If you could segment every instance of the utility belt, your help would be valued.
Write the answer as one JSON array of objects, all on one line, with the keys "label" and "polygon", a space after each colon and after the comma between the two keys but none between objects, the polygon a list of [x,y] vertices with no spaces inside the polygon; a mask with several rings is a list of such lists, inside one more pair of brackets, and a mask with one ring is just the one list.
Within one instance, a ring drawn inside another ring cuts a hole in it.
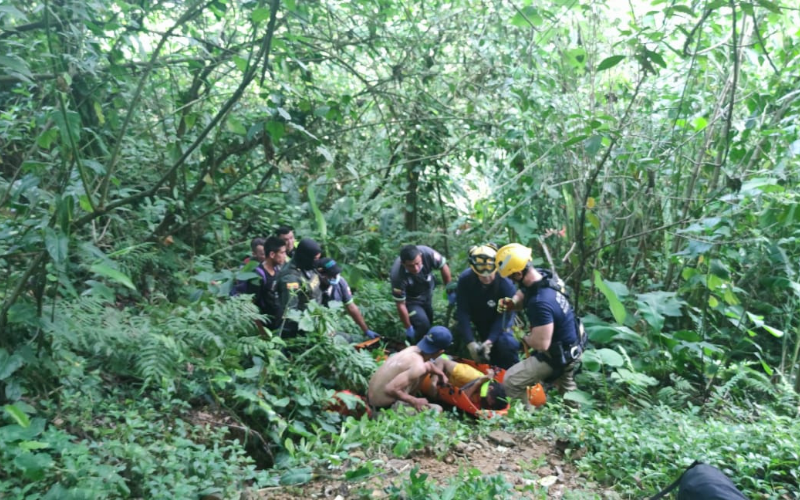
[{"label": "utility belt", "polygon": [[553,342],[548,350],[543,352],[537,351],[535,355],[541,361],[548,363],[553,369],[553,375],[545,382],[551,382],[560,377],[566,367],[577,361],[585,350],[588,339],[588,337],[579,319],[576,317],[576,329],[578,337],[577,341],[572,343],[558,342]]}]

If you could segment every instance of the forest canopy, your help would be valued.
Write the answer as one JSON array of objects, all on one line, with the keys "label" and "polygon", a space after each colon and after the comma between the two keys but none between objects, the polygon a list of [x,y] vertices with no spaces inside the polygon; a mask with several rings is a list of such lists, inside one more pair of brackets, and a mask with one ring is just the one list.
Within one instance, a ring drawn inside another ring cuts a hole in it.
[{"label": "forest canopy", "polygon": [[[283,224],[316,241],[341,264],[367,322],[386,339],[404,340],[388,284],[389,270],[403,243],[430,245],[446,256],[455,274],[467,268],[467,250],[480,242],[520,243],[533,249],[535,264],[549,267],[540,242],[550,228],[561,232],[545,241],[594,346],[585,357],[576,423],[596,431],[621,408],[633,410],[630,422],[706,419],[715,433],[694,438],[708,446],[694,450],[738,473],[737,485],[764,498],[798,498],[797,426],[800,346],[795,305],[800,305],[800,191],[800,9],[790,2],[733,0],[625,2],[616,0],[478,1],[242,1],[7,0],[0,7],[0,401],[5,407],[0,429],[0,496],[85,491],[91,496],[158,497],[165,494],[174,462],[157,470],[133,470],[138,455],[169,463],[161,442],[201,457],[200,447],[218,443],[205,468],[224,462],[215,480],[200,469],[186,475],[178,497],[218,486],[230,497],[243,484],[272,484],[259,473],[268,468],[296,474],[336,438],[319,437],[354,424],[320,410],[344,381],[363,388],[376,362],[367,354],[331,344],[326,332],[355,326],[338,312],[311,306],[300,322],[311,352],[299,363],[286,362],[284,339],[253,327],[259,313],[246,298],[229,298],[252,238],[269,236]],[[747,463],[729,464],[740,450],[719,452],[727,419],[746,423],[773,448]],[[239,446],[220,428],[200,432],[187,415],[209,407],[245,431]],[[601,465],[617,442],[554,428]],[[593,478],[625,493],[657,491],[666,478],[649,476],[643,483],[595,470]],[[102,428],[126,415],[137,451]],[[175,426],[165,438],[156,422],[160,413]],[[679,471],[662,464],[646,466],[665,476]],[[538,422],[558,420],[558,402]],[[436,310],[444,322],[446,305],[437,293]],[[533,417],[521,415],[514,425],[529,428]]]}]

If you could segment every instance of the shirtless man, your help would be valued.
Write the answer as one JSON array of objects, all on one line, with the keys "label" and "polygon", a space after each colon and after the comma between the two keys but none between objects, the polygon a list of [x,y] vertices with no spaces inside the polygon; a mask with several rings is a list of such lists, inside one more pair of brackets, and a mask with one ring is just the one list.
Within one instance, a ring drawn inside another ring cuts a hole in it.
[{"label": "shirtless man", "polygon": [[447,328],[440,326],[435,326],[415,345],[409,347],[390,357],[375,373],[370,380],[368,394],[368,402],[373,411],[389,408],[394,408],[403,404],[411,406],[419,411],[429,407],[441,412],[441,407],[430,404],[425,398],[418,398],[411,395],[416,390],[422,378],[428,374],[438,375],[443,382],[447,384],[448,380],[444,372],[430,361],[440,355],[452,342],[452,334]]}]

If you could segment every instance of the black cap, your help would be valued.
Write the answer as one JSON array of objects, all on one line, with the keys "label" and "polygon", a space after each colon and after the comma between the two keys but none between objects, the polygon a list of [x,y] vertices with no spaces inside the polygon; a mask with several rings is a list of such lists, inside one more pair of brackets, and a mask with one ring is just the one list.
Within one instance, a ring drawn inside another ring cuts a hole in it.
[{"label": "black cap", "polygon": [[338,265],[335,260],[329,257],[325,257],[316,261],[315,266],[320,274],[326,277],[330,278],[334,278],[340,274],[342,270]]}]

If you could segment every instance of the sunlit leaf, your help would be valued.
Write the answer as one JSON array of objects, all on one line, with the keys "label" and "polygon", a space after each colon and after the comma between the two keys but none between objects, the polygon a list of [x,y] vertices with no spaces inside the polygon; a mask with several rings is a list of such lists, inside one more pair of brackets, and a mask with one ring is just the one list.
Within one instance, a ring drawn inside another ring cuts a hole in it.
[{"label": "sunlit leaf", "polygon": [[621,55],[615,55],[607,58],[600,62],[597,68],[597,71],[602,71],[611,68],[615,66],[625,59],[625,56]]},{"label": "sunlit leaf", "polygon": [[109,279],[125,286],[133,290],[137,290],[129,277],[123,273],[105,264],[101,263],[90,266],[90,271],[94,273]]},{"label": "sunlit leaf", "polygon": [[617,323],[624,324],[627,314],[623,305],[616,294],[606,283],[602,278],[598,270],[594,270],[594,282],[597,287],[604,295],[607,299],[612,313]]}]

